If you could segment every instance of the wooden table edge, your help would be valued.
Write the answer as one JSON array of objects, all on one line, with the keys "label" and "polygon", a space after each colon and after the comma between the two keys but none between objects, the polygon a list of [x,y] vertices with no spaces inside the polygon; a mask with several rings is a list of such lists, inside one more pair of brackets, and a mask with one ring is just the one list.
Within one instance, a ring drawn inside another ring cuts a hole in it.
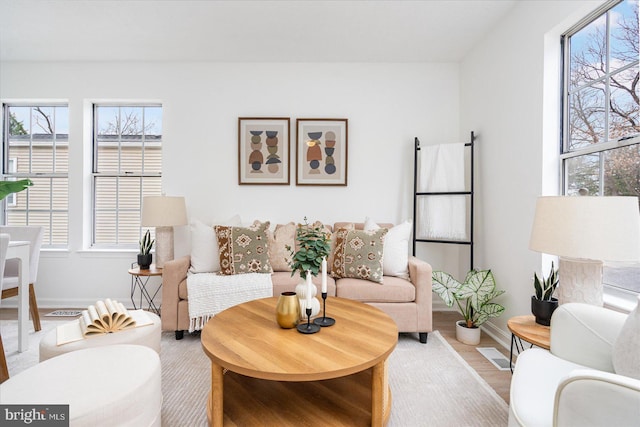
[{"label": "wooden table edge", "polygon": [[[522,315],[518,316],[515,316],[508,319],[507,324],[508,328],[512,334],[532,344],[545,349],[550,349],[550,327],[538,324],[535,321],[535,316],[531,315]],[[534,329],[545,333],[531,332],[531,329]],[[527,328],[526,330],[520,329],[523,327]]]}]

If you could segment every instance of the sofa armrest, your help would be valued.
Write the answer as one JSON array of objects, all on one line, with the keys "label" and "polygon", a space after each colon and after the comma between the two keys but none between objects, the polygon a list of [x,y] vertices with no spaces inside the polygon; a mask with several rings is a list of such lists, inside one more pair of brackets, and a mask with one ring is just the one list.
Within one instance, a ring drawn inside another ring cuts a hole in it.
[{"label": "sofa armrest", "polygon": [[169,261],[165,263],[163,268],[162,303],[161,310],[162,330],[173,331],[178,330],[178,306],[179,300],[178,287],[181,282],[186,279],[190,263],[190,256],[186,256]]},{"label": "sofa armrest", "polygon": [[408,262],[410,281],[416,288],[416,303],[421,304],[428,304],[431,308],[432,298],[432,268],[430,264],[411,255]]},{"label": "sofa armrest", "polygon": [[604,308],[586,304],[576,303],[568,303],[560,306],[553,312],[550,328],[550,349],[551,353],[563,359],[588,367],[613,373],[612,356],[613,345],[628,315]]},{"label": "sofa armrest", "polygon": [[411,255],[408,260],[409,278],[410,282],[415,286],[415,310],[417,330],[420,334],[420,341],[426,344],[427,333],[433,330],[432,307],[432,268],[430,264]]},{"label": "sofa armrest", "polygon": [[574,425],[587,426],[627,426],[636,425],[640,419],[640,380],[606,372],[586,370],[573,370],[568,376],[561,381],[556,392],[554,407],[554,426]]}]

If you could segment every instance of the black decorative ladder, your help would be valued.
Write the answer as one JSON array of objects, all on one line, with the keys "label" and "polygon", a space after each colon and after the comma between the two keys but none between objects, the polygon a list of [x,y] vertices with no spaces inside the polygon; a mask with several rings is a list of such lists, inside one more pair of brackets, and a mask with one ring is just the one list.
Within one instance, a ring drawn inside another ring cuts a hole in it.
[{"label": "black decorative ladder", "polygon": [[[470,191],[440,192],[418,192],[418,154],[420,150],[420,141],[415,136],[414,162],[414,189],[413,212],[413,234],[412,253],[415,257],[417,242],[424,242],[450,244],[468,245],[470,252],[470,270],[474,269],[474,250],[473,246],[474,226],[474,154],[475,136],[473,131],[470,132],[470,141],[465,143],[465,147],[469,147],[470,151]],[[418,197],[423,196],[443,196],[445,195],[466,195],[470,197],[469,210],[468,215],[470,231],[468,240],[453,240],[427,239],[417,238],[417,207]]]}]

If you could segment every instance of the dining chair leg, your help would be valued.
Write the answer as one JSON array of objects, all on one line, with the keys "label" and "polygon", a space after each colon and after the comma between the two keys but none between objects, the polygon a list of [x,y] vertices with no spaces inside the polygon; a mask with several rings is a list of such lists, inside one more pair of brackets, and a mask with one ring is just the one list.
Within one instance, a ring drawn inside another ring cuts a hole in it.
[{"label": "dining chair leg", "polygon": [[36,332],[41,330],[41,326],[36,297],[34,288],[33,284],[29,284],[29,303],[31,316],[33,321],[34,329]]},{"label": "dining chair leg", "polygon": [[7,365],[6,358],[1,335],[0,336],[0,383],[2,383],[8,379],[9,378],[9,374]]}]

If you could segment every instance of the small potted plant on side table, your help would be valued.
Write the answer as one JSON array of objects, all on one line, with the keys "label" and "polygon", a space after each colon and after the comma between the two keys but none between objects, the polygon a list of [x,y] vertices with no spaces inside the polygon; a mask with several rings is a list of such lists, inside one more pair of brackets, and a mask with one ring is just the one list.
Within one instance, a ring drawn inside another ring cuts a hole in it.
[{"label": "small potted plant on side table", "polygon": [[505,290],[497,290],[494,277],[490,270],[474,270],[468,272],[463,283],[459,282],[449,274],[438,270],[432,274],[433,284],[433,292],[440,296],[448,307],[452,307],[454,302],[465,319],[456,322],[456,338],[464,344],[477,345],[480,341],[480,326],[492,317],[497,317],[506,309],[501,305],[490,301],[503,294]]},{"label": "small potted plant on side table", "polygon": [[152,262],[152,256],[151,252],[150,252],[155,241],[151,239],[150,232],[151,231],[147,230],[143,238],[139,241],[140,248],[140,252],[137,256],[137,262],[141,270],[148,270]]},{"label": "small potted plant on side table", "polygon": [[554,269],[554,265],[552,261],[551,269],[548,277],[544,279],[544,274],[541,281],[535,272],[534,274],[534,282],[535,294],[531,298],[531,310],[535,318],[536,323],[546,326],[550,325],[551,317],[554,311],[558,306],[558,299],[552,296],[559,284],[558,270]]}]

